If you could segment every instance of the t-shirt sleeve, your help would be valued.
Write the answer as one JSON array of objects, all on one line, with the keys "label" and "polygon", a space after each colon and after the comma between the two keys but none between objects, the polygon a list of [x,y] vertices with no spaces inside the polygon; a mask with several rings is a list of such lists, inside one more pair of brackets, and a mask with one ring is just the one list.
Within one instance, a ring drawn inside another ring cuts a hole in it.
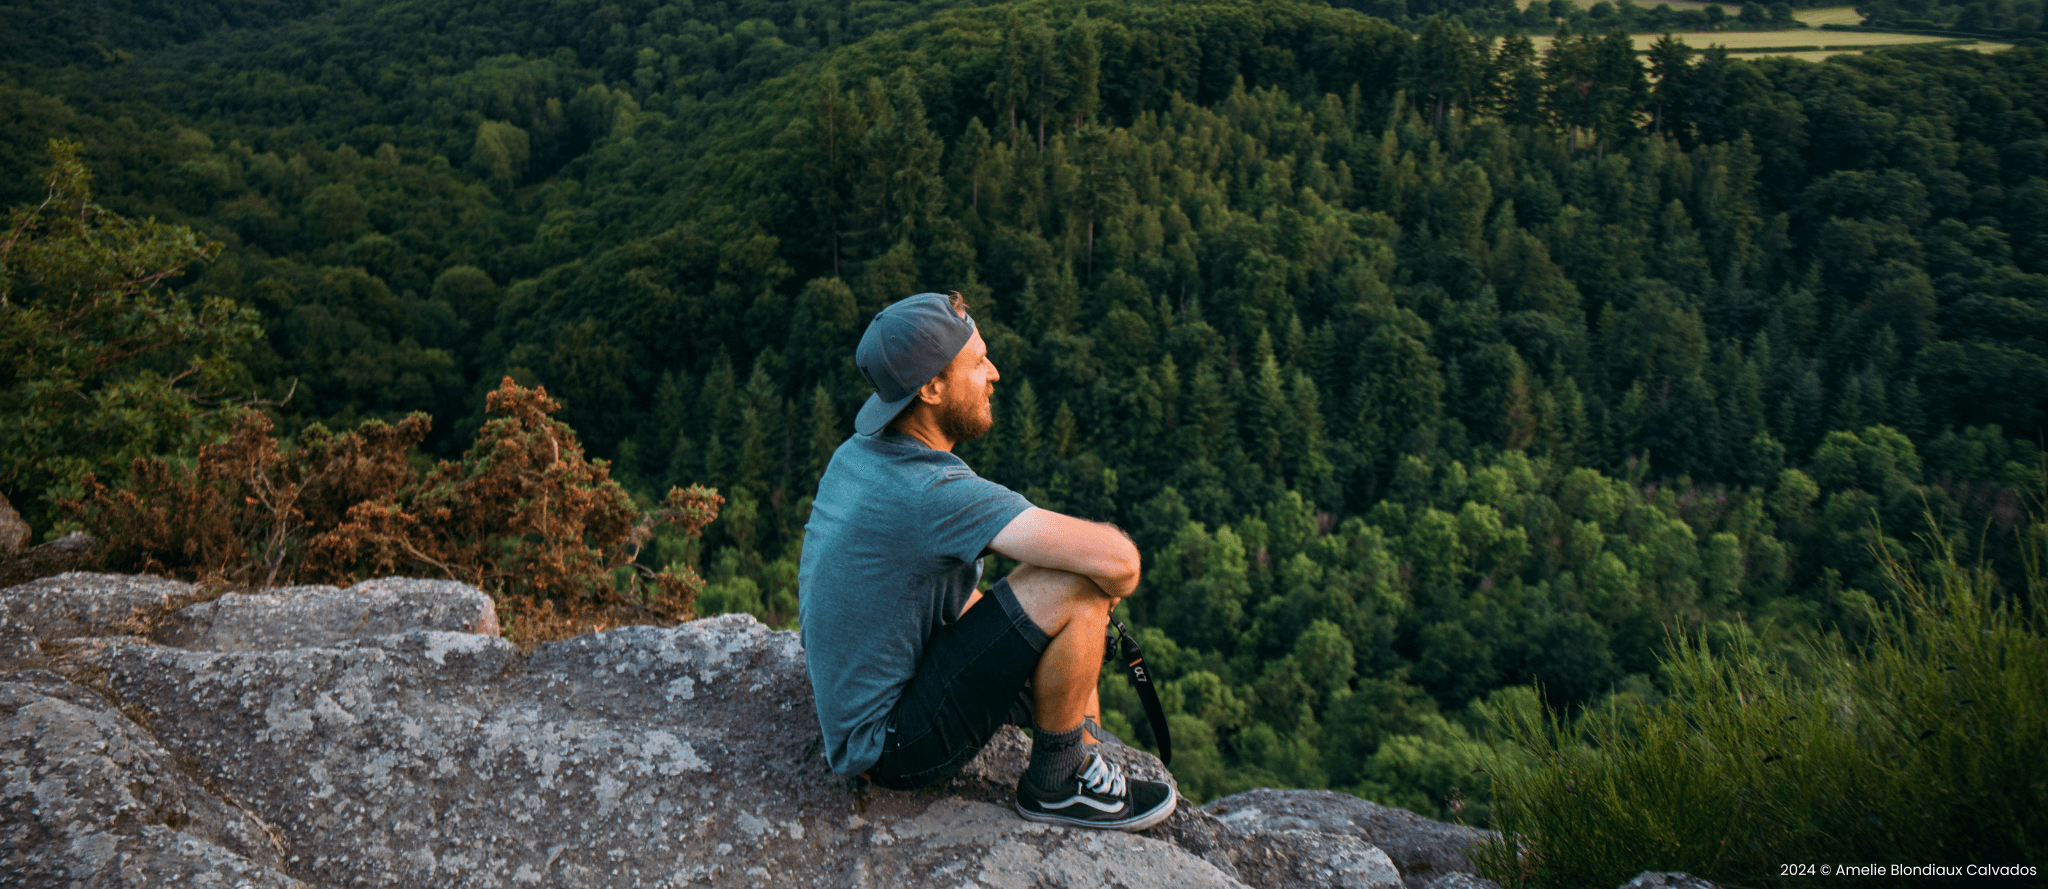
[{"label": "t-shirt sleeve", "polygon": [[997,534],[1012,520],[1032,505],[1025,497],[1002,485],[980,477],[962,465],[942,472],[925,492],[923,505],[932,534],[927,544],[933,557],[952,557],[964,563],[978,558]]}]

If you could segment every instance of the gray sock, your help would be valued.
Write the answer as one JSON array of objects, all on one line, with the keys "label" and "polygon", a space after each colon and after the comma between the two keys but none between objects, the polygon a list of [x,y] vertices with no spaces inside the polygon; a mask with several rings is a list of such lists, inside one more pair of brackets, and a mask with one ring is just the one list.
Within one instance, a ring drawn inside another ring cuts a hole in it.
[{"label": "gray sock", "polygon": [[1087,760],[1082,726],[1063,732],[1052,732],[1034,724],[1031,757],[1025,776],[1040,790],[1061,788],[1074,778]]}]

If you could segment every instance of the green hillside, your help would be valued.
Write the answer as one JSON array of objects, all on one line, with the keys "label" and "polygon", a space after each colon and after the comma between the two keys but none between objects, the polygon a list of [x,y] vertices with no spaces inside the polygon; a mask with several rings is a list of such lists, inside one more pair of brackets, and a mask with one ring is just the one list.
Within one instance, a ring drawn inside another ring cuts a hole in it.
[{"label": "green hillside", "polygon": [[[237,358],[233,397],[268,399],[281,431],[432,413],[428,451],[452,456],[482,423],[482,394],[507,374],[565,401],[564,418],[640,497],[699,482],[729,498],[701,544],[658,538],[654,559],[699,559],[709,582],[698,607],[793,620],[800,534],[816,478],[866,392],[849,358],[868,317],[892,300],[927,289],[965,292],[1001,370],[995,434],[962,450],[971,465],[1047,507],[1120,523],[1148,555],[1147,581],[1129,609],[1167,686],[1182,783],[1198,799],[1256,786],[1334,787],[1440,816],[1488,820],[1481,722],[1537,684],[1559,709],[1668,691],[1657,662],[1675,632],[1750,640],[1796,672],[1810,656],[1803,632],[1865,640],[1892,599],[1877,553],[1919,560],[1931,538],[1991,572],[1994,599],[2025,590],[2018,541],[2048,484],[2048,51],[2035,44],[1992,55],[1935,48],[1831,59],[1740,61],[1666,42],[1640,61],[1625,36],[1561,37],[1547,55],[1434,17],[1408,31],[1356,11],[1302,2],[449,2],[113,4],[30,4],[36,27],[8,35],[0,193],[10,207],[38,202],[51,138],[77,139],[109,209],[191,226],[226,246],[175,286],[255,309],[264,334]],[[0,487],[42,530],[70,480],[31,460]],[[1111,727],[1148,740],[1137,700],[1113,680]]]}]

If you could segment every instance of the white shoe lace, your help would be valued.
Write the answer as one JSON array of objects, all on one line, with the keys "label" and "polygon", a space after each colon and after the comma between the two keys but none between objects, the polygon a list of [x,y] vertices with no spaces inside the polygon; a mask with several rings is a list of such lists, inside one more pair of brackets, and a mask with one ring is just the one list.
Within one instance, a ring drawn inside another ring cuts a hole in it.
[{"label": "white shoe lace", "polygon": [[1126,796],[1126,780],[1121,767],[1107,761],[1097,753],[1090,751],[1088,764],[1080,774],[1080,779],[1085,789],[1096,794],[1117,797]]}]

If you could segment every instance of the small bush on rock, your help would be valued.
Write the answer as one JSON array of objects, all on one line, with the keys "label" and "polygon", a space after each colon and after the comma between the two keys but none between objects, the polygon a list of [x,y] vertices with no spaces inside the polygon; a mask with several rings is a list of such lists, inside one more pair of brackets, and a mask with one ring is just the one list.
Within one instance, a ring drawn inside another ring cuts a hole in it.
[{"label": "small bush on rock", "polygon": [[486,399],[493,417],[460,461],[441,461],[422,475],[407,458],[429,429],[429,418],[416,414],[394,425],[373,421],[342,435],[312,426],[292,448],[280,447],[268,419],[254,410],[240,415],[226,441],[204,447],[192,466],[151,458],[135,458],[125,484],[112,488],[90,473],[84,477],[85,496],[64,506],[105,542],[104,562],[113,569],[257,586],[294,582],[346,582],[393,574],[444,577],[473,583],[500,596],[507,636],[560,638],[606,623],[682,620],[690,616],[703,582],[693,567],[678,563],[656,570],[637,561],[658,526],[674,524],[693,537],[717,516],[723,497],[705,487],[672,488],[660,507],[643,512],[613,479],[605,461],[587,461],[573,430],[549,416],[561,409],[541,388],[523,388],[508,377]]}]

